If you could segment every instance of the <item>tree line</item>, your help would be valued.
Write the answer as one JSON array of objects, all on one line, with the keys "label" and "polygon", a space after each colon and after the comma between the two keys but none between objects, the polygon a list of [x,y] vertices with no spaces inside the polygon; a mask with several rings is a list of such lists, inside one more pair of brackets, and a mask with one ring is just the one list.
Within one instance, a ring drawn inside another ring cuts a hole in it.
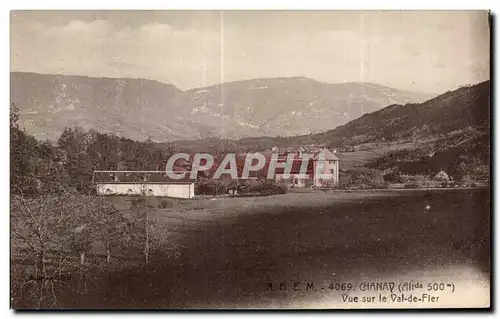
[{"label": "tree line", "polygon": [[[149,263],[151,253],[159,249],[157,236],[164,236],[165,228],[152,222],[148,214],[157,206],[152,198],[140,196],[131,200],[130,210],[131,218],[127,218],[106,198],[95,196],[91,178],[94,170],[159,170],[171,155],[168,148],[158,149],[151,140],[142,142],[79,128],[66,128],[56,141],[39,141],[19,127],[19,109],[12,103],[10,111],[10,177],[11,207],[11,290],[13,306],[33,308],[61,306],[65,302],[60,299],[67,295],[85,294],[99,287],[100,280],[111,267],[126,267],[116,259],[125,257]],[[92,255],[100,251],[99,259]]]},{"label": "tree line", "polygon": [[19,127],[19,109],[12,103],[10,117],[10,173],[11,193],[25,196],[36,197],[48,192],[70,188],[83,193],[93,192],[92,181],[93,170],[159,170],[172,154],[171,149],[167,147],[159,148],[149,139],[143,142],[137,141],[111,134],[102,133],[92,130],[86,130],[79,128],[66,128],[56,141],[38,141]]}]

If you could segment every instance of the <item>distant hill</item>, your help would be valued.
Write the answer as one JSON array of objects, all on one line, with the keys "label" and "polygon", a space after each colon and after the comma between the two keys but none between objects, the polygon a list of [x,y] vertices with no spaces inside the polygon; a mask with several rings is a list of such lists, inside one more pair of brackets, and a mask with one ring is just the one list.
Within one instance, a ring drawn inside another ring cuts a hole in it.
[{"label": "distant hill", "polygon": [[325,143],[331,146],[356,145],[366,143],[409,140],[414,141],[427,138],[443,138],[464,131],[474,130],[485,133],[489,132],[490,114],[490,82],[486,81],[476,85],[464,87],[446,93],[420,104],[391,105],[375,112],[366,114],[355,120],[324,133],[298,138],[297,140]]},{"label": "distant hill", "polygon": [[78,126],[107,133],[113,132],[119,135],[139,140],[143,140],[149,136],[171,135],[175,138],[183,138],[183,134],[175,135],[185,130],[186,124],[181,114],[182,108],[182,92],[174,86],[153,81],[137,79],[123,79],[95,78],[79,76],[46,75],[31,73],[22,73],[12,72],[11,77],[11,102],[15,103],[20,110],[20,124],[29,133],[40,139],[49,138],[56,139],[65,127],[73,127]]},{"label": "distant hill", "polygon": [[11,101],[19,107],[22,127],[39,139],[56,139],[65,127],[80,126],[87,129],[94,129],[100,132],[111,133],[138,140],[144,140],[149,137],[158,142],[180,140],[190,140],[210,138],[229,138],[234,139],[259,136],[290,136],[322,132],[336,127],[367,113],[376,111],[387,105],[398,103],[420,102],[432,97],[427,94],[403,91],[370,83],[353,83],[329,84],[302,77],[260,79],[232,82],[184,91],[172,85],[149,80],[136,79],[95,78],[83,76],[52,75],[11,72]]},{"label": "distant hill", "polygon": [[[246,138],[238,140],[208,139],[188,143],[189,148],[195,150],[214,147],[219,149],[262,150],[275,146],[286,147],[295,147],[303,145],[315,144],[343,150],[375,149],[381,145],[396,144],[411,144],[429,141],[442,148],[453,147],[466,142],[470,139],[490,134],[490,82],[486,81],[472,86],[463,87],[453,91],[447,92],[423,103],[417,104],[413,103],[404,105],[394,104],[373,112],[364,115],[359,118],[326,132],[285,138],[281,137],[264,137]],[[188,145],[183,142],[169,144],[179,149]]]},{"label": "distant hill", "polygon": [[217,129],[211,137],[239,138],[253,136],[289,136],[321,132],[330,129],[354,119],[366,113],[372,112],[393,103],[403,103],[423,101],[431,97],[426,94],[402,91],[370,83],[353,83],[331,84],[320,82],[304,77],[257,79],[233,82],[192,90],[185,92],[185,106],[204,123]]}]

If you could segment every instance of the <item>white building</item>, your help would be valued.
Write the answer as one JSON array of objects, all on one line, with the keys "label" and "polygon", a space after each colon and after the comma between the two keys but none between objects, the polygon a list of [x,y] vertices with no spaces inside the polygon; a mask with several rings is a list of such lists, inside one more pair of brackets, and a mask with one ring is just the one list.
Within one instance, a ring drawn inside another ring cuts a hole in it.
[{"label": "white building", "polygon": [[313,161],[314,183],[314,187],[320,187],[337,186],[339,183],[339,163],[340,159],[332,152],[328,148],[324,148],[318,152],[314,154]]},{"label": "white building", "polygon": [[[309,161],[307,169],[304,175],[302,175],[300,170],[303,161],[299,158],[295,159],[294,161],[289,175],[285,175],[283,167],[276,169],[275,181],[287,181],[289,187],[301,188],[310,186],[317,187],[328,187],[337,186],[339,183],[339,163],[340,159],[332,152],[326,148],[323,148],[313,153],[313,157]],[[282,162],[286,161],[287,154],[284,154],[281,159]]]},{"label": "white building", "polygon": [[170,179],[164,171],[94,171],[93,180],[95,184],[98,195],[135,195],[144,194],[148,196],[164,196],[178,198],[194,198],[195,181],[188,178],[177,180]]}]

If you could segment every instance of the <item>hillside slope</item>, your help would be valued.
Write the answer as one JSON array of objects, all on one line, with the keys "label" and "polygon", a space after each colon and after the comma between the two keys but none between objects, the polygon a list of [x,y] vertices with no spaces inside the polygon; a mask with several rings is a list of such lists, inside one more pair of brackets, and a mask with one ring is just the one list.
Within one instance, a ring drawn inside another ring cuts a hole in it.
[{"label": "hillside slope", "polygon": [[239,138],[253,136],[288,136],[315,133],[334,128],[364,114],[378,110],[382,107],[395,103],[403,103],[425,101],[430,95],[403,91],[368,83],[353,83],[331,84],[319,82],[305,77],[287,78],[254,79],[244,81],[230,82],[219,85],[196,89],[185,92],[185,106],[191,110],[191,114],[196,114],[197,118],[217,129],[220,134],[213,134],[213,137]]},{"label": "hillside slope", "polygon": [[177,131],[182,131],[185,126],[185,122],[178,123],[178,119],[182,118],[181,111],[182,92],[174,86],[153,81],[147,81],[139,79],[123,79],[95,78],[80,76],[45,75],[30,73],[11,73],[11,102],[15,103],[20,110],[21,125],[31,134],[40,139],[49,138],[57,138],[65,127],[73,127],[78,126],[88,129],[93,129],[107,133],[113,132],[117,134],[135,139],[143,140],[149,136],[157,136],[171,134],[175,137],[182,138],[183,134],[175,135]]},{"label": "hillside slope", "polygon": [[490,111],[490,82],[486,81],[473,86],[464,87],[454,91],[448,92],[421,104],[392,105],[378,111],[365,115],[334,130],[327,132],[325,136],[351,145],[375,141],[391,141],[405,139],[418,139],[432,136],[437,137],[444,137],[450,133],[462,130],[473,129],[485,132],[489,131]]},{"label": "hillside slope", "polygon": [[[325,146],[342,150],[365,149],[375,149],[381,145],[398,144],[413,144],[428,141],[444,148],[454,146],[469,140],[490,133],[490,82],[486,81],[472,86],[464,87],[446,93],[420,104],[391,105],[375,112],[369,113],[336,128],[323,133],[284,138],[280,137],[265,137],[245,138],[237,140],[210,139],[190,142],[188,146],[191,150],[200,150],[204,148],[251,150],[255,151],[268,149],[274,146],[287,147],[295,147],[313,144]],[[180,149],[187,146],[184,142],[170,144]]]}]

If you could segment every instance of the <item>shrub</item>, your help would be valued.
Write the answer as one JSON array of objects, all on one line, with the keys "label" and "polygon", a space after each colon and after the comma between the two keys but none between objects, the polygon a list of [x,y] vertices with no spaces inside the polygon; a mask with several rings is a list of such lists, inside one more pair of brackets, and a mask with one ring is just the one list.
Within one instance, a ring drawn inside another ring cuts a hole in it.
[{"label": "shrub", "polygon": [[169,199],[162,199],[159,205],[157,206],[160,208],[166,209],[167,208],[173,208],[175,203],[174,202],[173,200]]},{"label": "shrub", "polygon": [[246,183],[242,193],[258,193],[262,195],[284,194],[288,192],[288,188],[286,184],[282,183],[277,183],[271,180],[260,180],[258,181],[250,181]]},{"label": "shrub", "polygon": [[209,184],[197,184],[195,187],[195,194],[198,195],[214,195],[214,186]]},{"label": "shrub", "polygon": [[271,194],[286,194],[288,191],[288,187],[284,184],[278,184],[274,185],[269,189]]},{"label": "shrub", "polygon": [[401,177],[399,172],[395,171],[394,172],[390,172],[384,175],[383,178],[385,182],[392,183],[402,183],[403,181],[403,179]]},{"label": "shrub", "polygon": [[357,168],[353,168],[344,172],[340,176],[340,187],[343,188],[359,187],[360,188],[386,188],[387,186],[386,182],[385,182],[381,171],[376,169],[361,167]]},{"label": "shrub", "polygon": [[406,175],[404,174],[400,176],[403,182],[409,186],[419,188],[435,187],[435,182],[433,182],[429,176],[423,175]]}]

